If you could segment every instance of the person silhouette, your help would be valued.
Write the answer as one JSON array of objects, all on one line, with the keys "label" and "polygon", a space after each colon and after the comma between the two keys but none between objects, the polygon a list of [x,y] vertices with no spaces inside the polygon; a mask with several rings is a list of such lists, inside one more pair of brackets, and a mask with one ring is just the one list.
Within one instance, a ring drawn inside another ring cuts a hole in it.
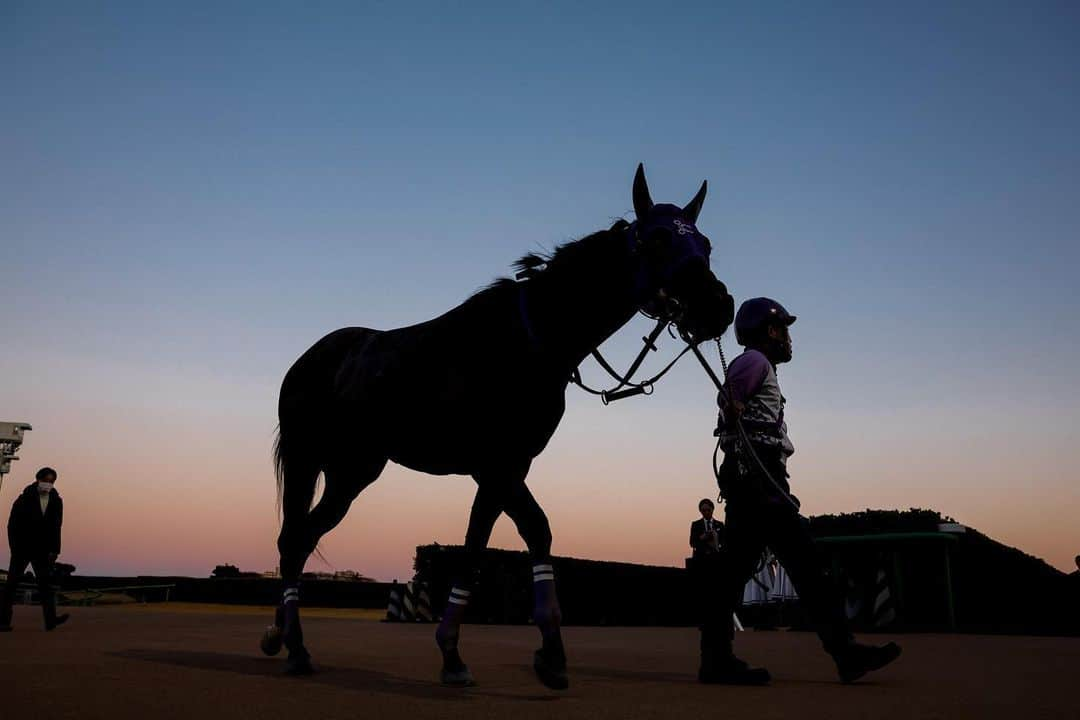
[{"label": "person silhouette", "polygon": [[901,650],[894,642],[877,647],[856,643],[849,629],[841,600],[818,565],[813,542],[788,481],[787,460],[794,452],[784,417],[785,400],[777,378],[777,365],[792,360],[792,345],[789,328],[796,320],[780,303],[768,298],[755,298],[742,303],[735,319],[736,340],[747,349],[733,361],[727,371],[727,381],[718,398],[720,406],[720,444],[725,456],[717,477],[725,502],[726,534],[723,562],[718,565],[719,572],[709,573],[707,595],[718,599],[702,626],[700,679],[702,683],[755,685],[768,683],[772,676],[763,668],[753,668],[733,654],[733,614],[766,546],[771,549],[789,573],[795,589],[817,629],[824,648],[833,657],[842,681],[850,682],[897,659]]},{"label": "person silhouette", "polygon": [[698,508],[702,517],[691,523],[689,543],[693,551],[693,557],[697,558],[707,555],[718,553],[723,541],[724,523],[713,518],[715,506],[711,499],[705,498],[699,502]]},{"label": "person silhouette", "polygon": [[61,531],[63,519],[63,502],[55,487],[57,473],[53,468],[43,467],[35,474],[35,482],[25,488],[13,504],[7,527],[11,559],[3,597],[0,603],[0,632],[11,631],[14,597],[27,565],[32,565],[39,592],[44,618],[45,630],[50,631],[69,620],[68,614],[57,615],[55,594],[50,583],[53,567],[61,550]]}]

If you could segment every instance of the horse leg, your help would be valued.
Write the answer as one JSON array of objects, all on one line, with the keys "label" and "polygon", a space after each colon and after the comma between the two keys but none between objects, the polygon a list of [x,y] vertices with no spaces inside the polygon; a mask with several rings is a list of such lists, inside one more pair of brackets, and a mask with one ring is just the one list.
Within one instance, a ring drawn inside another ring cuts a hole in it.
[{"label": "horse leg", "polygon": [[[299,579],[307,559],[317,546],[320,539],[343,519],[353,501],[361,491],[376,479],[386,464],[386,457],[359,461],[351,460],[346,463],[334,463],[325,469],[325,489],[319,503],[298,523],[287,529],[284,524],[279,544],[281,551],[281,571],[285,586],[283,601],[276,614],[275,626],[280,629],[283,643],[290,650],[285,672],[289,674],[306,674],[311,672],[310,654],[304,646],[299,611]],[[266,651],[266,640],[264,636],[264,651]],[[283,548],[283,541],[289,548]]]},{"label": "horse leg", "polygon": [[261,642],[263,653],[276,656],[285,642],[290,652],[286,672],[298,674],[310,671],[309,657],[303,647],[298,608],[300,575],[312,547],[308,542],[308,517],[314,497],[316,483],[321,470],[320,462],[310,439],[283,429],[278,442],[278,474],[282,523],[277,543],[280,556],[279,569],[285,590],[282,604],[276,609],[274,625],[266,629]]},{"label": "horse leg", "polygon": [[323,496],[310,513],[309,522],[313,545],[317,545],[323,536],[339,524],[360,492],[374,482],[381,473],[387,462],[387,458],[382,457],[364,461],[351,461],[345,464],[333,464],[325,470],[326,486]]},{"label": "horse leg", "polygon": [[480,555],[487,545],[495,523],[502,511],[502,493],[499,487],[475,475],[478,486],[471,512],[465,542],[465,566],[458,569],[442,618],[436,632],[436,642],[442,654],[443,663],[440,675],[443,685],[468,686],[476,684],[473,677],[460,655],[458,648],[460,629],[475,583],[475,577]]},{"label": "horse leg", "polygon": [[551,554],[552,535],[547,517],[523,481],[508,491],[505,501],[505,512],[514,522],[527,547],[533,564],[534,600],[533,619],[542,636],[542,647],[534,653],[534,669],[542,683],[551,689],[565,689],[569,686],[565,651],[561,636],[561,611],[556,594]]}]

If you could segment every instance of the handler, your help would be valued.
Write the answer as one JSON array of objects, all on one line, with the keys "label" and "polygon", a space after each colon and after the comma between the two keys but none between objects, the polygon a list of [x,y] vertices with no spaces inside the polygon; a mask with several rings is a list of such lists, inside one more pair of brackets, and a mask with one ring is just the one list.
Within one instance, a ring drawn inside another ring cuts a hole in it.
[{"label": "handler", "polygon": [[772,677],[764,668],[752,668],[733,654],[733,613],[765,547],[771,548],[789,573],[795,587],[814,624],[825,649],[835,660],[842,682],[852,682],[872,670],[879,669],[898,657],[901,649],[893,642],[880,647],[857,644],[850,632],[840,598],[836,596],[815,555],[814,544],[796,498],[790,494],[786,464],[794,451],[784,419],[784,399],[777,381],[776,366],[793,358],[789,327],[796,319],[773,299],[757,298],[743,302],[735,318],[736,340],[747,349],[731,363],[724,389],[720,394],[720,444],[725,453],[718,480],[726,505],[725,547],[720,571],[711,574],[711,596],[718,598],[702,627],[700,682],[724,684],[766,684]]},{"label": "handler", "polygon": [[28,564],[32,565],[38,586],[46,630],[50,631],[68,620],[68,614],[57,616],[54,592],[50,584],[53,566],[61,550],[61,528],[63,520],[63,503],[54,486],[58,475],[52,468],[44,467],[35,474],[36,482],[26,487],[13,504],[7,527],[11,558],[3,599],[0,603],[0,632],[11,631],[12,607],[17,587]]}]

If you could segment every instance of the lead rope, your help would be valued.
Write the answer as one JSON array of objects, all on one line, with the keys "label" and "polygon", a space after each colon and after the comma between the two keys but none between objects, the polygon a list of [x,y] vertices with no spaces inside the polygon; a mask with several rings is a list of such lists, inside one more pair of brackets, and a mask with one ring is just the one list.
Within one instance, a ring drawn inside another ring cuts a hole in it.
[{"label": "lead rope", "polygon": [[[716,443],[712,457],[712,464],[715,478],[718,484],[718,489],[720,482],[720,466],[717,461],[721,445],[721,441],[722,429],[718,426],[715,431],[716,438]],[[724,379],[724,382],[720,389],[722,393],[727,386],[728,372],[728,368],[724,352],[719,337],[715,340],[718,352]],[[726,502],[721,491],[718,490],[718,502]],[[729,390],[727,394],[729,405],[731,401]]]}]

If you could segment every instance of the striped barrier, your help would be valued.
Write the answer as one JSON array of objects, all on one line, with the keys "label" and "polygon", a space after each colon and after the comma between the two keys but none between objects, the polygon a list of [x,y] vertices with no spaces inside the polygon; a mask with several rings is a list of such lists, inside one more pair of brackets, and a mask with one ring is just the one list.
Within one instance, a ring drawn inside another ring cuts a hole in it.
[{"label": "striped barrier", "polygon": [[887,575],[883,565],[878,569],[875,580],[873,612],[872,622],[875,628],[886,627],[896,620],[896,612],[891,593]]},{"label": "striped barrier", "polygon": [[433,619],[429,590],[426,582],[415,580],[407,583],[403,586],[398,586],[391,590],[385,621],[390,622],[416,622],[431,623]]}]

